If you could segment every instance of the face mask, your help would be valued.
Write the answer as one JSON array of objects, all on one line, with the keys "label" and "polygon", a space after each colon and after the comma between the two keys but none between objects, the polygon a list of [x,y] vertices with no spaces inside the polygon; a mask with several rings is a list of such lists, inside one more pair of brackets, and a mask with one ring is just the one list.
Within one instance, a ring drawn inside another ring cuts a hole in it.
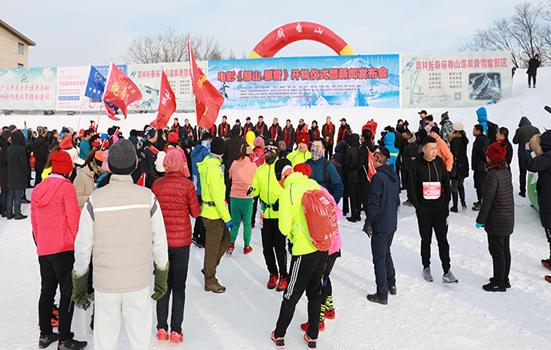
[{"label": "face mask", "polygon": [[212,143],[208,140],[203,140],[202,142],[201,140],[201,145],[202,145],[207,148],[207,150],[211,151],[210,150],[210,143]]},{"label": "face mask", "polygon": [[275,152],[270,152],[272,151],[265,153],[265,162],[270,165],[274,163],[277,158],[277,156]]},{"label": "face mask", "polygon": [[319,149],[317,148],[313,148],[311,152],[312,158],[314,160],[319,160],[323,155]]}]

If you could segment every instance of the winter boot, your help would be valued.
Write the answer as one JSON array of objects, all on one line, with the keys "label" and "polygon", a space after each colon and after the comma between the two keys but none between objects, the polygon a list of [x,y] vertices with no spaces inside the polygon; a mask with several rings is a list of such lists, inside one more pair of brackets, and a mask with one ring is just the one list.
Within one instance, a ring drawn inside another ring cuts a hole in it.
[{"label": "winter boot", "polygon": [[483,289],[488,292],[505,292],[506,290],[506,289],[505,285],[500,283],[491,282],[487,284],[482,286]]},{"label": "winter boot", "polygon": [[453,274],[450,269],[450,271],[449,271],[443,275],[442,280],[443,283],[456,283],[460,282],[458,280]]},{"label": "winter boot", "polygon": [[387,305],[388,301],[388,299],[385,299],[376,293],[375,294],[371,294],[367,295],[367,300],[369,300],[371,302],[378,303],[383,305]]},{"label": "winter boot", "polygon": [[184,338],[183,332],[180,332],[172,331],[170,335],[170,343],[176,344],[178,343],[182,343]]},{"label": "winter boot", "polygon": [[39,341],[38,347],[41,349],[45,349],[46,348],[51,344],[59,340],[59,334],[57,333],[51,333],[51,334],[44,336],[40,336]]},{"label": "winter boot", "polygon": [[[504,284],[505,288],[509,289],[510,287],[511,289],[511,285],[509,280],[506,280]],[[496,281],[493,277],[489,279],[490,282],[495,283],[496,283]]]},{"label": "winter boot", "polygon": [[[300,327],[303,332],[307,332],[309,327],[309,323],[307,322],[300,324]],[[319,332],[323,332],[325,330],[325,326],[324,321],[320,321],[319,326]]]},{"label": "winter boot", "polygon": [[234,251],[235,247],[233,243],[230,243],[227,249],[226,250],[226,254],[228,255],[232,255],[233,251]]},{"label": "winter boot", "polygon": [[542,259],[541,262],[544,267],[550,270],[551,270],[551,259]]},{"label": "winter boot", "polygon": [[311,350],[313,350],[317,349],[317,339],[311,339],[305,332],[304,339],[305,343],[307,344],[307,348]]},{"label": "winter boot", "polygon": [[465,191],[464,187],[460,187],[459,190],[459,195],[461,203],[463,210],[465,210],[467,209],[467,205],[465,199]]},{"label": "winter boot", "polygon": [[335,314],[335,310],[333,302],[333,299],[331,295],[330,295],[326,297],[325,306],[324,318],[331,319],[335,319],[336,315]]},{"label": "winter boot", "polygon": [[251,246],[248,246],[244,247],[244,255],[248,255],[248,254],[252,253],[253,249]]},{"label": "winter boot", "polygon": [[451,209],[450,207],[450,211],[456,213],[458,212],[458,193],[456,192],[452,192],[453,205]]},{"label": "winter boot", "polygon": [[270,274],[268,283],[267,284],[267,288],[270,289],[275,289],[278,281],[278,275],[276,274]]},{"label": "winter boot", "polygon": [[475,211],[480,211],[481,207],[481,203],[479,202],[477,202],[473,204],[472,210]]},{"label": "winter boot", "polygon": [[165,341],[169,339],[169,335],[166,329],[160,328],[159,330],[158,328],[157,334],[156,336],[158,341]]},{"label": "winter boot", "polygon": [[68,339],[70,340],[63,341],[59,341],[58,346],[58,350],[78,350],[83,349],[87,346],[87,342],[85,341],[80,341],[73,339]]},{"label": "winter boot", "polygon": [[286,277],[280,276],[279,281],[277,285],[276,291],[278,292],[282,292],[283,291],[287,288],[288,282]]},{"label": "winter boot", "polygon": [[397,295],[397,291],[396,286],[390,286],[388,289],[390,294],[393,295]]},{"label": "winter boot", "polygon": [[431,272],[430,267],[427,267],[423,269],[422,274],[423,278],[428,282],[433,282],[433,278]]},{"label": "winter boot", "polygon": [[271,339],[275,345],[276,348],[279,349],[285,349],[285,342],[284,337],[275,338],[275,332],[272,332],[271,337]]}]

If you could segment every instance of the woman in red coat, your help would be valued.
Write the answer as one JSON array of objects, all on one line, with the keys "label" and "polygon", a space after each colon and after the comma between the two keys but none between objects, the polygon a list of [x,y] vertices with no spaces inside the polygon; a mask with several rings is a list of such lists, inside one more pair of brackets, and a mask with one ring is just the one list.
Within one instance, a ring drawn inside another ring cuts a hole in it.
[{"label": "woman in red coat", "polygon": [[[185,291],[189,258],[189,253],[192,237],[192,232],[190,216],[197,218],[200,214],[200,207],[198,202],[194,185],[184,174],[185,159],[182,150],[177,148],[167,149],[163,164],[166,175],[153,183],[152,190],[160,205],[165,225],[168,244],[169,267],[168,284],[168,291],[157,303],[157,340],[169,340],[173,343],[179,343],[183,341],[183,334],[182,327],[185,298]],[[169,300],[172,293],[171,332],[169,336],[167,322],[168,316]]]}]

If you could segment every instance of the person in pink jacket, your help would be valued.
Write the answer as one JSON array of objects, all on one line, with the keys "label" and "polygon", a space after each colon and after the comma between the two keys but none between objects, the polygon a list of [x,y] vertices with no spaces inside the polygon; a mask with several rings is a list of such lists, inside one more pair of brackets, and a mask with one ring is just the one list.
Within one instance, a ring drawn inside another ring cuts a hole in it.
[{"label": "person in pink jacket", "polygon": [[[74,243],[78,230],[80,214],[75,188],[68,178],[73,170],[73,162],[69,154],[59,148],[51,153],[52,172],[47,178],[33,189],[31,201],[31,219],[33,234],[39,258],[41,281],[41,292],[39,302],[39,323],[40,329],[39,348],[45,348],[52,343],[59,340],[58,349],[83,349],[88,343],[74,340],[71,328],[74,305],[71,301],[72,287],[71,275],[74,262]],[[51,322],[51,313],[58,284],[60,289],[59,322],[59,334],[53,332]]]},{"label": "person in pink jacket", "polygon": [[227,250],[227,254],[231,255],[233,252],[241,221],[243,221],[244,233],[244,254],[248,254],[252,252],[250,245],[252,226],[253,198],[247,193],[252,184],[257,166],[251,159],[252,148],[246,144],[241,147],[240,158],[233,162],[229,172],[229,176],[232,182],[230,196],[230,206],[233,225],[230,238],[230,244]]}]

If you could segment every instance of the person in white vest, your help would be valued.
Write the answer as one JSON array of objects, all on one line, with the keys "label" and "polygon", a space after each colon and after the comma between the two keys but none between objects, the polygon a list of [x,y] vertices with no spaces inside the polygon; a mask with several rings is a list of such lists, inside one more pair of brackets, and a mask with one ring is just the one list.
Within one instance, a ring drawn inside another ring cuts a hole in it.
[{"label": "person in white vest", "polygon": [[93,264],[93,286],[95,290],[95,306],[94,349],[99,350],[120,349],[118,341],[121,323],[124,323],[131,350],[149,349],[152,330],[152,307],[150,298],[151,278],[153,267],[155,272],[155,288],[151,299],[158,300],[167,292],[168,261],[166,233],[160,206],[152,192],[148,189],[134,184],[130,175],[136,169],[137,159],[135,148],[129,140],[121,140],[110,146],[108,163],[112,176],[108,185],[93,192],[81,212],[79,228],[75,243],[75,261],[73,273],[73,300],[77,306],[85,309],[91,304],[87,292],[87,285],[90,260]]}]

